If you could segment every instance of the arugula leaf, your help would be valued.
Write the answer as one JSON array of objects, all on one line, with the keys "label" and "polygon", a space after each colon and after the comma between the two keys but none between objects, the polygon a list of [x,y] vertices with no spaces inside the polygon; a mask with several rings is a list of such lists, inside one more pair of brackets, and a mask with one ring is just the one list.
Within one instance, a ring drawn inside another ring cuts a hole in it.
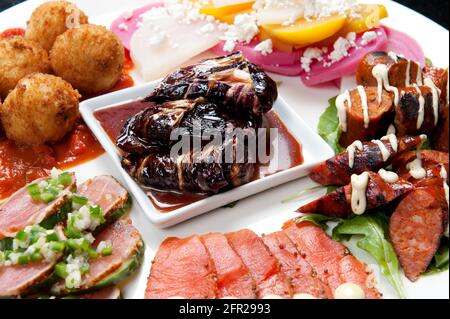
[{"label": "arugula leaf", "polygon": [[433,67],[433,63],[431,59],[427,58],[425,58],[426,64],[426,66],[431,67]]},{"label": "arugula leaf", "polygon": [[449,239],[445,238],[442,242],[439,249],[434,258],[428,269],[424,274],[425,275],[430,275],[440,273],[449,270]]},{"label": "arugula leaf", "polygon": [[387,216],[383,212],[367,215],[357,216],[343,221],[333,229],[333,239],[341,241],[355,235],[362,236],[357,242],[357,246],[361,249],[369,253],[378,263],[384,275],[394,287],[401,298],[405,298],[405,294],[400,269],[399,261],[393,247],[387,238]]},{"label": "arugula leaf", "polygon": [[319,214],[309,214],[300,218],[295,222],[298,224],[304,222],[309,222],[323,229],[323,230],[327,230],[329,225],[325,224],[330,221],[336,221],[340,220],[340,219],[323,215]]},{"label": "arugula leaf", "polygon": [[332,147],[336,154],[339,154],[346,150],[339,144],[340,137],[342,132],[339,123],[338,113],[336,105],[336,97],[329,100],[329,106],[326,110],[322,115],[319,121],[318,128],[318,132],[321,137]]}]

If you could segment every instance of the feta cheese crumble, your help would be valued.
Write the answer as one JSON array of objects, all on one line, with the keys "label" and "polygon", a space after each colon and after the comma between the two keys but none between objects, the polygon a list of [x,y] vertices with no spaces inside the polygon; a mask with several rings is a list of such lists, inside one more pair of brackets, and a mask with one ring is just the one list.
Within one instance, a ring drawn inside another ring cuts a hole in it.
[{"label": "feta cheese crumble", "polygon": [[303,69],[307,72],[311,72],[311,65],[314,60],[321,61],[323,61],[323,56],[324,50],[319,48],[313,47],[311,47],[306,49],[302,57],[301,58],[301,65]]},{"label": "feta cheese crumble", "polygon": [[228,28],[224,35],[223,40],[225,40],[224,50],[228,52],[232,52],[235,48],[237,43],[242,42],[247,44],[251,42],[255,36],[259,33],[259,30],[255,16],[250,14],[240,14],[235,17],[234,24]]},{"label": "feta cheese crumble", "polygon": [[271,39],[267,39],[267,40],[261,42],[256,46],[255,46],[254,50],[261,53],[263,55],[267,55],[272,53],[273,51],[273,43]]},{"label": "feta cheese crumble", "polygon": [[362,40],[361,45],[364,46],[376,40],[378,36],[377,32],[373,31],[367,31],[369,32],[365,32],[362,36]]}]

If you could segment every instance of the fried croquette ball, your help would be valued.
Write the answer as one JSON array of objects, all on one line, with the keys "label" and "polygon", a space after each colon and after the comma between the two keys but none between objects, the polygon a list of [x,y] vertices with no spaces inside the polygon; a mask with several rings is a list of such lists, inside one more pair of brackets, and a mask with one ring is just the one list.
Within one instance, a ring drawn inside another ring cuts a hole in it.
[{"label": "fried croquette ball", "polygon": [[22,37],[13,37],[0,40],[0,97],[5,99],[9,92],[14,89],[20,79],[28,75],[36,72],[47,73],[51,71],[50,61],[48,55],[48,53],[37,44]]},{"label": "fried croquette ball", "polygon": [[71,29],[58,37],[51,51],[50,56],[51,64],[55,74],[61,77],[70,83],[82,93],[92,94],[102,92],[112,88],[120,79],[125,60],[125,54],[124,47],[119,38],[112,32],[101,26],[89,25],[83,25],[79,28],[75,29]]},{"label": "fried croquette ball", "polygon": [[56,142],[63,138],[67,133],[71,131],[79,118],[79,101],[80,95],[70,84],[58,77],[46,74],[35,73],[26,77],[21,80],[13,91],[7,97],[0,109],[0,116],[6,136],[10,139],[21,145],[40,145],[49,142],[49,143]]},{"label": "fried croquette ball", "polygon": [[65,1],[52,1],[44,3],[33,12],[28,24],[25,35],[26,39],[34,41],[40,44],[45,50],[50,51],[57,37],[71,28],[76,28],[83,24],[88,24],[88,17],[72,3]]}]

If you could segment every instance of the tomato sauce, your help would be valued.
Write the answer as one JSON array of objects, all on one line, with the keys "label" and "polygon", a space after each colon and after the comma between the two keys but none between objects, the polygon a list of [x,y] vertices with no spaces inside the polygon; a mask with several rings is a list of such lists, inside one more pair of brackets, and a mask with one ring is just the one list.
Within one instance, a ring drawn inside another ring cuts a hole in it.
[{"label": "tomato sauce", "polygon": [[[304,162],[301,145],[288,129],[283,122],[275,112],[272,111],[266,114],[266,119],[268,127],[278,129],[278,142],[275,150],[276,156],[272,155],[265,164],[261,163],[257,163],[257,171],[254,180],[260,179],[300,165]],[[138,101],[134,101],[125,104],[102,109],[94,113],[94,115],[110,138],[115,143],[119,135],[122,128],[128,119],[146,108],[151,106],[153,103]],[[163,213],[167,213],[192,204],[208,197],[207,195],[200,194],[184,193],[153,189],[148,189],[147,195],[156,209]],[[270,154],[269,150],[271,145],[275,141],[268,141],[266,154]]]},{"label": "tomato sauce", "polygon": [[23,37],[25,34],[25,30],[22,28],[11,28],[13,29],[8,29],[0,33],[0,40],[17,36]]}]

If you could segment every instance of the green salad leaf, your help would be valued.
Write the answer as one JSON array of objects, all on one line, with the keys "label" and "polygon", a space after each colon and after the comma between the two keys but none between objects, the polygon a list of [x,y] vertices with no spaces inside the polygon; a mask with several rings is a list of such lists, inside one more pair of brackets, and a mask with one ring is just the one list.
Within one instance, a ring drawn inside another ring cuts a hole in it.
[{"label": "green salad leaf", "polygon": [[336,105],[336,97],[329,100],[329,106],[326,110],[322,115],[319,121],[318,128],[318,132],[321,137],[332,147],[336,154],[339,154],[346,150],[339,144],[340,137],[342,132],[339,123],[338,113]]},{"label": "green salad leaf", "polygon": [[433,63],[431,59],[427,58],[425,58],[426,64],[426,66],[431,67],[433,67]]},{"label": "green salad leaf", "polygon": [[425,275],[431,275],[443,272],[449,270],[449,240],[448,238],[444,238],[441,243],[440,247],[433,260],[428,269],[424,274]]},{"label": "green salad leaf", "polygon": [[390,282],[396,290],[398,294],[401,298],[405,298],[405,294],[400,269],[399,261],[393,247],[387,238],[388,218],[384,212],[381,212],[354,217],[343,221],[333,229],[333,239],[340,241],[347,240],[351,237],[358,236],[357,246],[361,249],[369,253],[377,262],[381,269],[383,274]]},{"label": "green salad leaf", "polygon": [[327,230],[329,225],[325,224],[330,221],[337,221],[340,219],[319,214],[309,214],[299,218],[296,222],[296,223],[309,222],[323,229],[323,230]]}]

